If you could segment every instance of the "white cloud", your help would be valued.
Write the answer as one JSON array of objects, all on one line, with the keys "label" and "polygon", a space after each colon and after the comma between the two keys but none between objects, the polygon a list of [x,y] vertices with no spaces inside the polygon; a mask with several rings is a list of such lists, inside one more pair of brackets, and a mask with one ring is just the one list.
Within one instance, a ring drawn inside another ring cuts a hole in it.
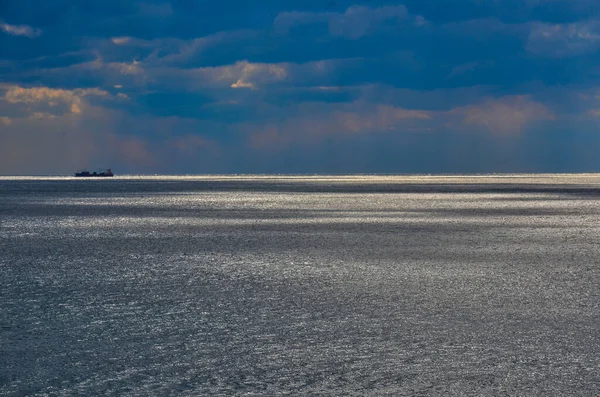
[{"label": "white cloud", "polygon": [[53,118],[61,115],[68,114],[77,115],[81,114],[88,105],[85,97],[110,97],[109,93],[103,90],[95,88],[67,90],[63,89],[55,89],[47,87],[38,87],[26,88],[18,86],[12,86],[7,89],[2,98],[5,102],[12,104],[23,104],[30,117],[38,119],[45,118]]},{"label": "white cloud", "polygon": [[141,66],[139,61],[134,60],[130,63],[126,63],[122,62],[109,63],[110,67],[117,69],[121,74],[128,75],[138,75],[143,73],[143,70]]},{"label": "white cloud", "polygon": [[42,32],[41,30],[27,25],[12,25],[5,23],[0,22],[0,30],[8,34],[15,36],[23,36],[33,38],[40,36]]},{"label": "white cloud", "polygon": [[231,88],[247,88],[256,89],[258,84],[273,81],[281,81],[287,77],[287,72],[285,66],[273,64],[264,64],[250,63],[246,61],[234,65],[234,69],[224,70],[224,74],[228,76],[231,74],[236,74],[240,77],[235,82],[231,84]]},{"label": "white cloud", "polygon": [[213,67],[198,68],[191,71],[192,76],[187,76],[193,79],[200,79],[200,84],[207,83],[225,83],[232,88],[242,88],[257,89],[262,85],[285,80],[288,75],[288,65],[282,64],[253,63],[246,61],[239,61],[232,65]]},{"label": "white cloud", "polygon": [[131,42],[131,38],[129,37],[113,37],[112,39],[111,37],[111,42],[116,45],[122,45],[127,44]]},{"label": "white cloud", "polygon": [[56,89],[45,87],[24,88],[19,86],[13,86],[6,91],[4,98],[8,103],[27,103],[46,102],[51,103],[55,100],[60,100],[72,103],[79,103],[82,97],[89,96],[109,96],[108,92],[97,88],[79,89],[72,90]]},{"label": "white cloud", "polygon": [[255,85],[253,83],[244,81],[241,79],[240,79],[234,83],[233,83],[229,86],[232,88],[243,88],[256,89]]}]

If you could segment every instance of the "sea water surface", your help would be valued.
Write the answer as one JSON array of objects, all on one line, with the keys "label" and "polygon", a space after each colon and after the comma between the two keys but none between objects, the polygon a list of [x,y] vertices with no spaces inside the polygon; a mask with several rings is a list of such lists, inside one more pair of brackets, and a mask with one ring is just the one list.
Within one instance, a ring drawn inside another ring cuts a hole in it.
[{"label": "sea water surface", "polygon": [[409,396],[422,395],[469,396],[597,396],[600,392],[600,175],[507,175],[468,177],[349,176],[325,177],[117,177],[110,179],[41,178],[0,178],[0,395],[15,396],[129,395],[250,396]]}]

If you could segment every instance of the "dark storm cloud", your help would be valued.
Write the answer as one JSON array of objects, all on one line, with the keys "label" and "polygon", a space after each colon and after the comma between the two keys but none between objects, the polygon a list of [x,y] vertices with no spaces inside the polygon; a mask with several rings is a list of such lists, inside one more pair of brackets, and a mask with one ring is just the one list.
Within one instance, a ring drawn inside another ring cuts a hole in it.
[{"label": "dark storm cloud", "polygon": [[531,21],[542,21],[550,23],[565,23],[588,19],[594,16],[600,15],[600,11],[593,0],[449,0],[445,1],[429,0],[408,0],[404,2],[408,9],[412,12],[424,15],[427,19],[437,24],[460,21],[466,21],[474,19],[496,18],[505,22],[514,23],[519,23]]},{"label": "dark storm cloud", "polygon": [[[0,1],[0,145],[18,147],[0,163],[0,170],[18,170],[23,159],[40,152],[26,146],[23,136],[47,142],[41,124],[54,134],[81,136],[75,148],[73,139],[63,140],[60,159],[80,149],[91,159],[110,158],[131,170],[138,166],[157,172],[179,172],[179,160],[190,166],[196,153],[214,162],[213,171],[237,172],[267,170],[301,171],[301,163],[288,168],[276,158],[306,156],[313,171],[329,163],[318,156],[336,158],[341,169],[359,164],[377,171],[395,171],[391,158],[376,154],[402,144],[407,155],[398,167],[445,171],[453,153],[461,153],[470,168],[492,169],[486,158],[457,149],[444,149],[453,137],[467,146],[478,143],[491,148],[495,139],[509,139],[525,153],[535,146],[535,139],[544,139],[543,129],[552,129],[552,139],[568,141],[571,133],[594,133],[600,118],[599,80],[600,13],[590,0],[416,0],[394,1],[306,0],[243,2],[238,0],[108,1],[94,2],[68,0],[49,1]],[[362,162],[345,161],[341,153],[355,151]],[[431,153],[443,153],[449,158],[439,162]],[[531,156],[537,167],[544,167],[540,156]]]}]

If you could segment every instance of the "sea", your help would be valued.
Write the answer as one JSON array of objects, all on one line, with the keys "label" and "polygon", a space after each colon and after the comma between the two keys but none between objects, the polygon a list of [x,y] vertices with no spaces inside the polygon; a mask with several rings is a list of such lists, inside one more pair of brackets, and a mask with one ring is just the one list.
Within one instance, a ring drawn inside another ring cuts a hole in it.
[{"label": "sea", "polygon": [[390,175],[312,176],[117,176],[113,178],[0,177],[0,396],[596,396],[600,394],[600,174],[561,175],[397,176]]}]

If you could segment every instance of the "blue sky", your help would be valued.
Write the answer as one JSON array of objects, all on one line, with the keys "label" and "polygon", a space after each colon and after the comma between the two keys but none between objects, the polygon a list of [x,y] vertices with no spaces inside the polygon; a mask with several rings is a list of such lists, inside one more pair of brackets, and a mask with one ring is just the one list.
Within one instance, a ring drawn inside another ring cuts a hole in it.
[{"label": "blue sky", "polygon": [[0,174],[68,174],[79,168],[111,167],[118,173],[444,173],[600,171],[600,8],[594,0],[424,0],[389,1],[303,0],[245,2],[237,0],[105,1],[75,1],[3,0],[0,4]]}]

